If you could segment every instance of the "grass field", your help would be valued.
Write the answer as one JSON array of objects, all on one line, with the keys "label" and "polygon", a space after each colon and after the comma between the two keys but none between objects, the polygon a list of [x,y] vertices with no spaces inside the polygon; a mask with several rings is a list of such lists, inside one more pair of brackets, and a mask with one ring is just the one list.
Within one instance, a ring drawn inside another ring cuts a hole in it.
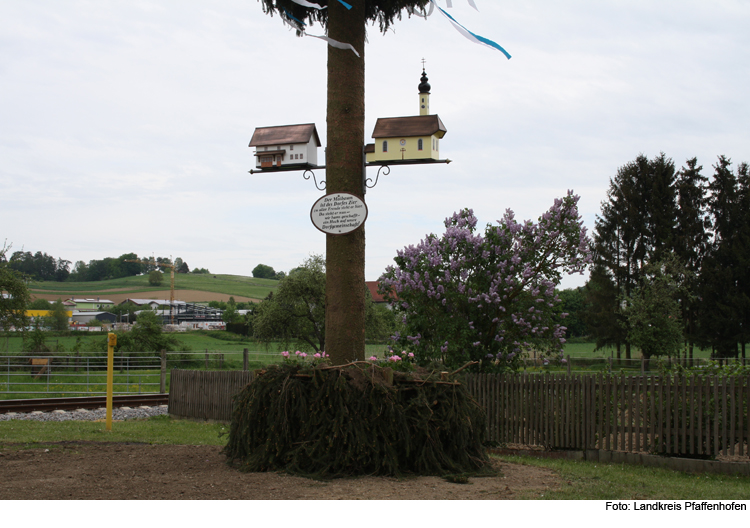
[{"label": "grass field", "polygon": [[[77,297],[105,296],[109,293],[128,294],[142,293],[157,290],[170,289],[169,275],[165,273],[165,279],[160,286],[156,287],[149,285],[147,275],[136,276],[104,281],[88,282],[30,282],[29,287],[32,294],[36,293],[52,295],[58,295],[62,298]],[[277,288],[279,281],[274,280],[232,275],[194,274],[175,274],[175,290],[194,290],[261,299],[265,298],[269,293]]]},{"label": "grass field", "polygon": [[62,441],[133,442],[138,443],[186,445],[224,445],[227,440],[219,438],[219,434],[227,429],[226,424],[210,423],[173,419],[165,415],[147,419],[119,422],[108,433],[103,422],[82,421],[44,422],[29,420],[13,420],[4,422],[0,430],[0,446],[7,448],[9,443],[23,447],[44,448],[46,443],[58,443]]},{"label": "grass field", "polygon": [[667,469],[621,464],[606,464],[584,461],[557,460],[515,456],[503,456],[498,458],[508,462],[525,464],[552,469],[562,477],[566,483],[556,490],[546,490],[543,494],[539,493],[521,495],[526,499],[563,500],[676,500],[682,499],[699,500],[750,500],[750,478],[739,476],[683,473]]}]

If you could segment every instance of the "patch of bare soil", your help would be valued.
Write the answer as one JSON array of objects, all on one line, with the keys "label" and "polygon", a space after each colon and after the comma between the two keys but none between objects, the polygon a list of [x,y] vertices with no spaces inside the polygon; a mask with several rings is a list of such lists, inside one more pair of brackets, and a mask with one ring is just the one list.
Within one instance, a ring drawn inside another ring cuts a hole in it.
[{"label": "patch of bare soil", "polygon": [[[175,299],[180,301],[191,302],[198,302],[221,301],[228,302],[230,294],[211,292],[196,290],[179,290],[175,289]],[[92,297],[99,297],[108,299],[118,304],[129,298],[148,299],[170,299],[170,290],[149,290],[144,292],[121,294],[123,293],[100,293]],[[49,294],[38,292],[32,292],[33,298],[41,298],[52,301],[59,298],[64,299],[72,297],[68,294],[55,293]],[[252,298],[234,295],[235,302],[260,302],[260,300]],[[92,294],[76,294],[75,298],[91,298]]]},{"label": "patch of bare soil", "polygon": [[322,482],[278,473],[244,473],[228,466],[219,446],[194,446],[70,443],[63,443],[48,448],[16,450],[7,447],[0,451],[0,500],[19,499],[239,499],[244,500],[293,499],[516,499],[520,491],[543,490],[557,487],[563,481],[549,469],[495,462],[498,476],[470,478],[468,484],[451,483],[439,477],[413,477],[402,479],[382,477],[365,477],[335,480]]}]

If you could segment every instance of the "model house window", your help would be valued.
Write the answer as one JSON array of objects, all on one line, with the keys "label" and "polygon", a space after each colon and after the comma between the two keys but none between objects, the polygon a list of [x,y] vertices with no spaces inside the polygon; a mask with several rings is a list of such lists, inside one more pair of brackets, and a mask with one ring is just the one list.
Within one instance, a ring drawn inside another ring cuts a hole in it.
[{"label": "model house window", "polygon": [[299,159],[303,159],[303,153],[300,153],[299,155]]},{"label": "model house window", "polygon": [[423,141],[420,137],[420,139],[418,139],[418,150],[421,151],[423,150]]},{"label": "model house window", "polygon": [[387,141],[383,141],[383,145],[382,150],[384,152],[388,152],[388,145]]},{"label": "model house window", "polygon": [[293,150],[293,145],[290,145],[290,151]]}]

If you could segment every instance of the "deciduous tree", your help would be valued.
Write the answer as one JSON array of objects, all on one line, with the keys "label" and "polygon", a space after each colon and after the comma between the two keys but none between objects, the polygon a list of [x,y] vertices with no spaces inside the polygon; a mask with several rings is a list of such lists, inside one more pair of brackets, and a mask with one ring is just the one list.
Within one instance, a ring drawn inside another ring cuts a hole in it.
[{"label": "deciduous tree", "polygon": [[7,331],[13,328],[24,331],[29,323],[28,319],[25,313],[30,300],[30,294],[21,274],[9,267],[6,255],[11,246],[4,245],[0,252],[0,329]]},{"label": "deciduous tree", "polygon": [[149,273],[148,280],[149,284],[153,286],[158,286],[162,284],[163,280],[163,273],[158,270],[154,270]]}]

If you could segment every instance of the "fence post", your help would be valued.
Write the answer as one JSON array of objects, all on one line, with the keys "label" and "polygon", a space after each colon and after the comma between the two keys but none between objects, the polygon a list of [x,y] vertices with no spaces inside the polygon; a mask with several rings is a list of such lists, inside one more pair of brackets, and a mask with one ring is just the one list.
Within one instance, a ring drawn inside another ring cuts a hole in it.
[{"label": "fence post", "polygon": [[244,348],[243,351],[243,369],[244,371],[248,371],[249,369],[248,356],[248,348]]},{"label": "fence post", "polygon": [[166,393],[166,350],[162,348],[161,353],[160,378],[160,393],[162,394]]},{"label": "fence post", "polygon": [[644,375],[645,373],[645,357],[642,357],[641,360],[641,375]]},{"label": "fence post", "polygon": [[205,369],[208,370],[209,366],[209,356],[208,349],[205,349]]},{"label": "fence post", "polygon": [[612,372],[612,357],[608,357],[610,358],[607,358],[608,362],[608,371],[610,375]]},{"label": "fence post", "polygon": [[567,375],[570,376],[571,374],[571,359],[569,353],[567,356]]}]

